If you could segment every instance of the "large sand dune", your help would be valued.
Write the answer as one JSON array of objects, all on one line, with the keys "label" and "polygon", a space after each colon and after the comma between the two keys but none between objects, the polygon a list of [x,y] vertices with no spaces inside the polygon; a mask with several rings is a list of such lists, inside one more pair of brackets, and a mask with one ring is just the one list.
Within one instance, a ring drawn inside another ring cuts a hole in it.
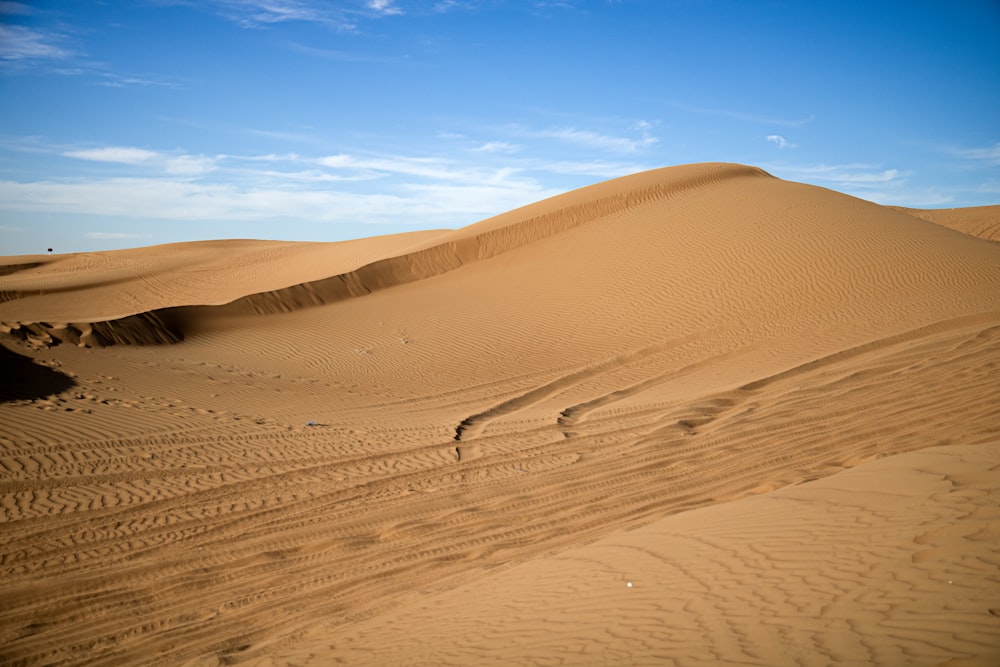
[{"label": "large sand dune", "polygon": [[1000,245],[990,239],[1000,223],[1000,207],[934,212],[889,208],[737,165],[702,164],[651,171],[585,188],[454,231],[422,232],[333,244],[225,241],[87,254],[0,258],[0,301],[5,375],[0,419],[0,658],[16,664],[688,664],[995,664],[1000,658],[1000,478]]}]

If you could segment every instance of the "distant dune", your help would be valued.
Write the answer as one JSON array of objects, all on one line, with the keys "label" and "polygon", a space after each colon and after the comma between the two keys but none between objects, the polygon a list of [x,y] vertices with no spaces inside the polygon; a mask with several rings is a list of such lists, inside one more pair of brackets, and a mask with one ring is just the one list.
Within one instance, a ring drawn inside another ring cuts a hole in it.
[{"label": "distant dune", "polygon": [[482,664],[825,664],[991,665],[1000,657],[1000,206],[931,211],[885,207],[821,188],[777,179],[754,167],[712,163],[658,169],[582,188],[466,227],[327,244],[240,240],[187,243],[102,253],[0,258],[0,329],[7,374],[0,401],[0,662],[15,664],[348,664],[397,665]]},{"label": "distant dune", "polygon": [[1000,241],[1000,206],[982,206],[978,207],[943,209],[914,209],[898,208],[900,211],[970,235],[989,240]]}]

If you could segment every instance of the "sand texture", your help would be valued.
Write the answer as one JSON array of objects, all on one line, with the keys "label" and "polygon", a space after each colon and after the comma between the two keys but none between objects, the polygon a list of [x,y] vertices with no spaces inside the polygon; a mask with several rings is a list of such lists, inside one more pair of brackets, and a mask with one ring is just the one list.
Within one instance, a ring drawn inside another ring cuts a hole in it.
[{"label": "sand texture", "polygon": [[178,244],[104,253],[0,258],[0,356],[0,663],[32,665],[419,665],[780,665],[1000,665],[1000,243],[1000,207],[934,212],[885,207],[739,165],[701,164],[655,170],[591,186],[466,227],[327,244],[238,241]]}]

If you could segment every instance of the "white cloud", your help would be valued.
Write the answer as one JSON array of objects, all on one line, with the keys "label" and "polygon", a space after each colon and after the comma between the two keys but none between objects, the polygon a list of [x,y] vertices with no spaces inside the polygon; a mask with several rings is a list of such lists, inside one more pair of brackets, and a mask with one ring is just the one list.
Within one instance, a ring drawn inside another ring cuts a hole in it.
[{"label": "white cloud", "polygon": [[483,144],[473,150],[477,152],[496,153],[514,153],[519,151],[520,147],[512,143],[501,141],[491,141]]},{"label": "white cloud", "polygon": [[[243,173],[244,180],[219,183],[161,178],[78,179],[70,181],[0,182],[0,210],[28,213],[78,214],[139,220],[253,220],[286,219],[323,222],[398,222],[437,225],[465,224],[555,194],[532,179],[516,178],[516,169],[470,171],[462,181],[431,170],[432,181],[408,179],[385,181],[378,192],[341,191],[325,188],[337,177],[321,171],[257,172]],[[398,173],[421,172],[420,162],[401,160]],[[333,163],[355,164],[360,161],[347,157]]]},{"label": "white cloud", "polygon": [[766,166],[765,168],[783,178],[811,182],[820,182],[841,185],[858,185],[882,183],[887,183],[900,180],[907,175],[896,169],[883,169],[877,165],[858,163],[839,165],[808,165],[792,166],[786,165]]},{"label": "white cloud", "polygon": [[106,147],[102,148],[78,150],[65,152],[65,156],[84,160],[125,164],[136,165],[149,162],[160,157],[159,153],[139,148],[129,147]]},{"label": "white cloud", "polygon": [[[243,27],[250,28],[287,22],[307,22],[325,25],[340,31],[357,31],[356,18],[362,13],[357,9],[344,6],[349,3],[336,3],[325,0],[212,0],[212,3],[223,16]],[[404,13],[395,0],[365,0],[363,7],[369,11],[369,16],[382,16],[399,15]]]},{"label": "white cloud", "polygon": [[268,23],[276,23],[288,21],[317,21],[321,16],[316,9],[308,4],[294,0],[229,0],[226,4],[240,7],[248,13],[247,18],[257,22]]},{"label": "white cloud", "polygon": [[650,135],[647,128],[640,128],[642,136],[638,139],[605,134],[569,127],[535,131],[514,129],[513,133],[528,137],[552,139],[590,148],[620,153],[634,153],[647,146],[657,143],[659,139]]},{"label": "white cloud", "polygon": [[0,15],[29,15],[32,13],[32,9],[25,3],[4,1],[5,2],[0,2]]},{"label": "white cloud", "polygon": [[338,154],[320,158],[316,162],[321,165],[332,169],[351,170],[365,172],[377,172],[438,180],[445,180],[457,182],[487,182],[497,177],[489,170],[466,166],[456,166],[452,161],[441,158],[413,157],[394,155],[362,157],[345,154]]},{"label": "white cloud", "polygon": [[172,155],[140,148],[123,146],[110,146],[101,148],[73,150],[62,153],[67,157],[84,160],[136,166],[158,167],[168,174],[180,176],[198,176],[216,170],[217,162],[225,156],[210,157],[203,155],[194,155],[182,154]]},{"label": "white cloud", "polygon": [[545,162],[508,158],[499,145],[481,153],[482,161],[462,161],[432,156],[335,154],[321,157],[286,154],[206,156],[168,153],[128,147],[110,147],[69,151],[71,157],[123,164],[120,177],[57,179],[28,182],[0,181],[0,211],[23,213],[72,214],[129,220],[227,221],[289,220],[322,222],[415,224],[426,226],[464,225],[562,192],[527,173],[621,175],[635,169],[612,163]]},{"label": "white cloud", "polygon": [[766,140],[776,144],[779,149],[792,148],[796,147],[796,145],[789,142],[784,137],[780,135],[773,134],[767,136]]},{"label": "white cloud", "polygon": [[368,8],[382,15],[396,15],[404,13],[400,8],[396,6],[394,0],[369,0],[367,4]]},{"label": "white cloud", "polygon": [[954,196],[944,193],[932,188],[888,190],[861,190],[849,193],[864,199],[884,205],[920,208],[921,207],[939,207],[954,203]]},{"label": "white cloud", "polygon": [[15,221],[18,214],[79,215],[121,222],[105,230],[136,228],[136,221],[289,221],[331,223],[381,223],[445,227],[465,225],[597,180],[641,171],[645,166],[617,160],[551,160],[514,154],[517,150],[527,152],[530,146],[501,141],[474,143],[463,135],[461,149],[451,156],[345,152],[322,156],[282,153],[213,156],[126,146],[81,147],[49,146],[47,152],[78,160],[107,163],[114,176],[82,176],[21,182],[9,180],[0,182],[0,209],[7,221]]},{"label": "white cloud", "polygon": [[444,166],[444,161],[432,158],[417,158],[394,155],[383,157],[361,157],[342,153],[319,158],[318,163],[331,169],[349,169],[365,171],[377,171],[396,174],[406,174],[412,176],[420,176],[426,178],[448,178],[452,175]]},{"label": "white cloud", "polygon": [[25,26],[0,24],[0,59],[11,61],[17,61],[37,59],[59,59],[71,56],[71,52],[57,45],[62,40],[61,36],[55,33],[36,30]]},{"label": "white cloud", "polygon": [[313,0],[214,0],[213,4],[223,16],[243,27],[250,28],[293,21],[323,24],[341,31],[349,31],[357,28],[344,10],[333,3],[320,2]]},{"label": "white cloud", "polygon": [[123,75],[112,72],[100,71],[93,71],[80,69],[72,72],[66,72],[69,74],[79,75],[91,73],[97,77],[97,85],[114,88],[123,88],[129,86],[137,86],[148,87],[152,86],[172,88],[177,88],[178,84],[168,81],[144,77]]},{"label": "white cloud", "polygon": [[901,173],[896,169],[888,169],[869,173],[846,174],[844,173],[827,176],[825,178],[841,183],[854,184],[861,184],[884,183],[895,181],[901,178]]},{"label": "white cloud", "polygon": [[648,170],[652,168],[646,165],[611,162],[577,161],[553,161],[540,164],[535,168],[539,171],[568,175],[584,175],[602,178],[615,178]]},{"label": "white cloud", "polygon": [[534,3],[534,7],[539,10],[552,9],[574,9],[576,8],[574,4],[565,0],[536,0]]},{"label": "white cloud", "polygon": [[957,149],[952,152],[958,156],[973,160],[985,162],[992,165],[1000,165],[1000,141],[994,145],[983,148],[965,149]]},{"label": "white cloud", "polygon": [[233,185],[221,184],[209,184],[153,178],[115,178],[95,180],[16,182],[0,182],[4,209],[25,212],[72,213],[144,219],[204,220],[209,219],[254,219],[274,215],[276,211],[263,209],[257,205],[267,191],[241,190]]},{"label": "white cloud", "polygon": [[295,153],[290,153],[280,154],[270,153],[259,155],[245,156],[227,155],[226,157],[230,159],[235,159],[254,162],[298,162],[304,159],[299,155]]},{"label": "white cloud", "polygon": [[201,175],[216,170],[216,158],[200,155],[196,156],[192,155],[182,155],[165,160],[165,169],[168,174],[192,176]]},{"label": "white cloud", "polygon": [[[150,86],[177,87],[177,83],[148,76],[136,76],[108,71],[106,64],[86,60],[81,52],[67,48],[68,36],[55,31],[38,29],[25,26],[0,24],[0,66],[9,69],[21,69],[40,68],[44,71],[64,76],[75,76],[88,77],[90,83],[107,87],[123,88],[127,86]],[[0,11],[4,4],[16,6],[20,3],[0,3]]]},{"label": "white cloud", "polygon": [[884,205],[908,206],[912,207],[939,206],[953,202],[953,195],[934,187],[914,187],[909,182],[909,172],[865,163],[850,163],[837,165],[761,165],[768,171],[781,178],[818,185]]},{"label": "white cloud", "polygon": [[526,180],[495,185],[464,185],[442,184],[409,185],[403,190],[416,202],[422,202],[426,213],[431,213],[444,220],[451,218],[460,224],[469,224],[493,215],[504,212],[559,194],[559,190],[545,188],[533,181]]},{"label": "white cloud", "polygon": [[253,177],[279,184],[280,182],[307,183],[357,182],[377,179],[379,175],[364,174],[342,175],[314,169],[306,169],[294,171],[262,170],[251,172]]}]

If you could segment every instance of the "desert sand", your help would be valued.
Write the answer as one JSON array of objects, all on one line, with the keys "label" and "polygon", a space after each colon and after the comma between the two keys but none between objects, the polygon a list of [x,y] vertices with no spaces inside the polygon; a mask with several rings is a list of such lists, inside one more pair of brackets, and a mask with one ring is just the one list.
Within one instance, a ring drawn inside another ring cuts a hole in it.
[{"label": "desert sand", "polygon": [[649,171],[584,188],[465,227],[324,244],[244,240],[187,243],[110,252],[0,258],[0,663],[50,665],[529,665],[991,665],[1000,664],[1000,248],[1000,206],[932,211],[886,207],[735,164],[698,164]]}]

